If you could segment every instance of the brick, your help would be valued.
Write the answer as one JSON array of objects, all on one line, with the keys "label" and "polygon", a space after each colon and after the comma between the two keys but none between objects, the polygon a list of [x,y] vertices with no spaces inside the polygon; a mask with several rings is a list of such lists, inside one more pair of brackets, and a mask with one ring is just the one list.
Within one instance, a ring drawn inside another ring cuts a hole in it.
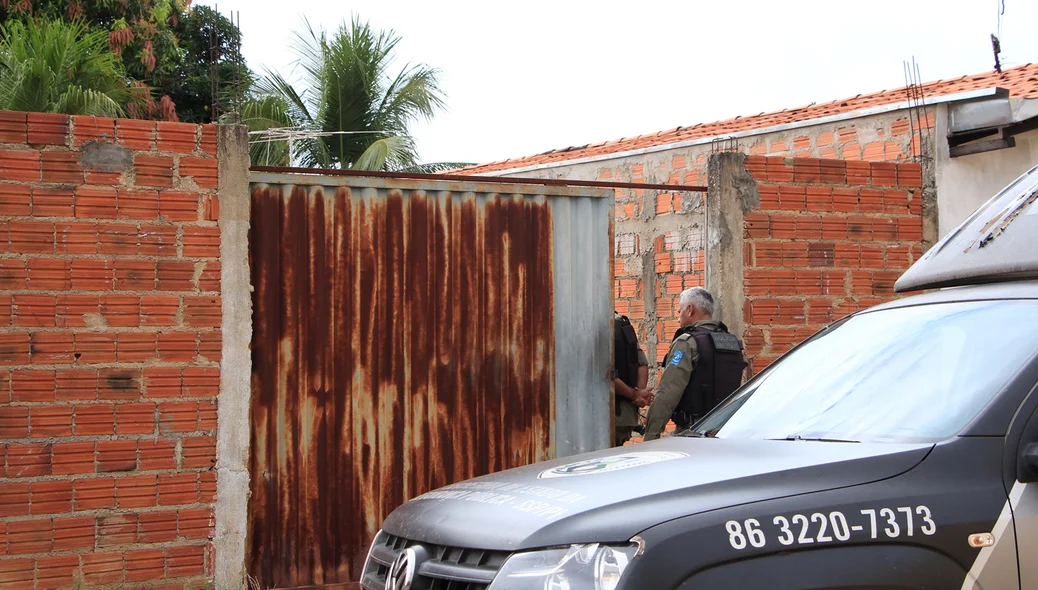
[{"label": "brick", "polygon": [[124,224],[102,224],[98,226],[100,247],[99,252],[103,254],[114,255],[134,255],[138,253],[138,232],[136,226]]},{"label": "brick", "polygon": [[748,324],[763,325],[769,325],[774,324],[781,325],[806,324],[805,303],[801,300],[758,299],[747,302],[749,309],[746,320]]},{"label": "brick", "polygon": [[12,522],[8,523],[8,553],[12,555],[21,555],[50,552],[53,548],[53,531],[51,519],[36,520]]},{"label": "brick", "polygon": [[165,511],[148,512],[139,514],[139,526],[137,543],[161,543],[170,542],[176,539],[178,532],[178,515],[176,511],[164,510]]},{"label": "brick", "polygon": [[0,180],[6,180],[20,182],[38,182],[41,177],[41,157],[39,151],[31,150],[0,150]]},{"label": "brick", "polygon": [[[793,218],[795,225],[795,238],[799,240],[817,240],[822,238],[823,232],[822,220],[819,216],[811,215],[798,215]],[[777,226],[773,217],[773,227]],[[776,238],[780,237],[776,231],[775,236]]]},{"label": "brick", "polygon": [[32,188],[32,215],[36,217],[74,217],[74,194],[72,188],[51,188],[38,186]]},{"label": "brick", "polygon": [[123,184],[126,171],[111,172],[99,170],[95,170],[87,168],[85,171],[85,182],[89,185],[96,185],[115,186]]},{"label": "brick", "polygon": [[862,188],[859,192],[859,210],[863,213],[880,213],[884,212],[884,191],[870,188]]},{"label": "brick", "polygon": [[900,164],[897,168],[897,186],[913,188],[922,188],[922,173],[921,164],[912,162]]},{"label": "brick", "polygon": [[204,540],[212,538],[215,533],[215,518],[213,510],[209,508],[203,509],[184,509],[179,511],[179,522],[178,529],[179,535],[185,538],[195,540]]},{"label": "brick", "polygon": [[73,222],[57,223],[56,254],[96,254],[98,250],[98,227],[96,223]]},{"label": "brick", "polygon": [[125,368],[105,368],[98,371],[98,398],[107,401],[123,401],[138,400],[140,396],[141,369]]},{"label": "brick", "polygon": [[36,560],[36,568],[37,590],[56,590],[60,588],[74,587],[74,574],[79,568],[79,555],[60,555],[42,557]]},{"label": "brick", "polygon": [[33,590],[34,586],[34,559],[8,559],[6,560],[0,560],[0,586],[7,590]]},{"label": "brick", "polygon": [[833,191],[831,187],[821,186],[811,186],[806,188],[806,208],[808,211],[821,212],[829,212],[833,210]]},{"label": "brick", "polygon": [[747,213],[744,217],[744,233],[747,238],[765,238],[770,236],[770,219],[768,215],[759,213]]},{"label": "brick", "polygon": [[830,242],[814,242],[807,245],[807,266],[814,267],[832,267],[836,265],[836,256],[835,245]]},{"label": "brick", "polygon": [[199,502],[203,504],[214,504],[216,500],[217,482],[217,475],[215,471],[204,471],[199,474]]},{"label": "brick", "polygon": [[163,121],[158,123],[158,151],[185,154],[190,154],[195,151],[197,138],[198,126],[193,124]]},{"label": "brick", "polygon": [[27,113],[23,112],[4,111],[0,111],[0,143],[17,144],[23,144],[27,143]]},{"label": "brick", "polygon": [[873,239],[874,233],[874,218],[863,216],[851,216],[846,219],[846,235],[849,240],[864,241]]},{"label": "brick", "polygon": [[145,256],[177,256],[177,228],[173,226],[142,226],[139,239],[140,243],[139,254]]},{"label": "brick", "polygon": [[[140,464],[139,469],[145,471],[173,470],[177,468],[175,443],[170,439],[161,439],[143,440],[139,443]],[[193,454],[195,463],[203,463],[200,457],[201,449],[195,448]],[[154,431],[154,419],[150,426]],[[190,467],[185,463],[184,468]]]},{"label": "brick", "polygon": [[871,167],[873,185],[882,186],[893,187],[897,185],[897,165],[889,162],[872,162]]},{"label": "brick", "polygon": [[74,497],[73,504],[76,511],[107,509],[115,508],[115,478],[95,478],[93,479],[79,479],[74,481]]},{"label": "brick", "polygon": [[70,267],[70,261],[59,259],[44,259],[37,258],[28,260],[28,289],[41,291],[52,290],[67,290],[71,288]]},{"label": "brick", "polygon": [[29,434],[29,411],[27,407],[16,407],[4,406],[0,408],[0,439],[17,439],[28,438]]},{"label": "brick", "polygon": [[880,269],[885,267],[884,254],[884,247],[876,244],[862,244],[860,250],[860,266],[864,268]]},{"label": "brick", "polygon": [[92,436],[111,435],[115,433],[115,407],[109,404],[74,405],[74,435],[79,436]]},{"label": "brick", "polygon": [[134,471],[137,467],[137,441],[133,440],[110,440],[97,442],[98,471],[103,473],[124,472]]},{"label": "brick", "polygon": [[56,377],[56,399],[62,401],[96,401],[97,371],[89,369],[57,370]]},{"label": "brick", "polygon": [[812,183],[819,182],[821,172],[818,160],[809,158],[794,158],[794,181],[800,183]]},{"label": "brick", "polygon": [[15,326],[26,327],[56,327],[56,297],[49,295],[14,295],[12,299],[13,309],[13,322]]},{"label": "brick", "polygon": [[18,333],[0,332],[0,366],[7,365],[20,365],[27,364],[29,360],[30,346],[30,336],[26,333]]},{"label": "brick", "polygon": [[[180,298],[176,296],[156,295],[141,296],[141,325],[146,326],[171,327],[177,325],[177,316],[180,305]],[[185,319],[189,318],[189,309],[185,298]]]},{"label": "brick", "polygon": [[0,289],[17,290],[23,290],[28,288],[28,273],[25,261],[17,259],[0,259]]},{"label": "brick", "polygon": [[201,125],[201,136],[200,147],[203,152],[208,155],[213,156],[217,156],[217,139],[216,126],[211,124]]},{"label": "brick", "polygon": [[194,504],[198,502],[197,472],[189,472],[191,473],[163,474],[158,476],[158,487],[159,505],[164,506]]},{"label": "brick", "polygon": [[843,217],[823,217],[821,221],[822,226],[821,231],[821,238],[827,240],[847,240],[849,223],[847,219]]},{"label": "brick", "polygon": [[203,436],[183,439],[183,457],[184,469],[193,469],[197,468],[206,469],[211,469],[216,466],[216,439],[209,436]]},{"label": "brick", "polygon": [[788,150],[787,146],[785,142],[780,140],[774,140],[770,142],[769,148],[769,152],[773,154],[782,154]]},{"label": "brick", "polygon": [[[847,166],[845,161],[833,159],[819,159],[820,182],[831,185],[841,185],[846,183],[847,177]],[[831,154],[835,159],[835,151]]]},{"label": "brick", "polygon": [[157,156],[136,155],[134,159],[135,181],[136,186],[168,188],[173,187],[173,159],[169,157]]},{"label": "brick", "polygon": [[140,297],[133,295],[103,295],[101,299],[101,312],[106,322],[108,327],[140,327],[141,305]]},{"label": "brick", "polygon": [[[873,230],[874,238],[878,241],[896,241],[899,239],[904,240],[907,238],[900,233],[899,223],[906,218],[896,220],[888,218],[876,218],[873,223]],[[922,240],[922,232],[921,219],[916,219],[918,226],[918,233],[915,239]]]},{"label": "brick", "polygon": [[[158,281],[157,288],[160,291],[191,291],[195,289],[193,283],[195,271],[195,263],[191,262],[164,260],[160,260],[157,264],[157,277]],[[213,264],[220,264],[217,262],[212,262],[207,264],[207,268]],[[217,289],[204,289],[207,290],[219,290]]]},{"label": "brick", "polygon": [[779,187],[774,185],[758,185],[758,191],[761,197],[760,210],[776,210],[781,208],[779,193]]},{"label": "brick", "polygon": [[828,324],[833,321],[832,308],[832,302],[827,299],[810,299],[808,302],[808,323],[813,324]]},{"label": "brick", "polygon": [[82,568],[84,583],[94,585],[118,584],[124,582],[124,569],[123,554],[119,552],[104,553],[100,552],[95,552],[82,555]]},{"label": "brick", "polygon": [[126,582],[139,582],[159,580],[164,579],[165,551],[156,549],[128,551],[125,556]]},{"label": "brick", "polygon": [[116,479],[116,494],[117,504],[120,509],[131,508],[144,508],[156,506],[157,498],[157,476],[132,476]]},{"label": "brick", "polygon": [[[12,296],[0,294],[0,328],[7,328],[11,326],[12,314]],[[0,392],[0,402],[4,402],[2,392]]]},{"label": "brick", "polygon": [[31,213],[31,191],[30,187],[26,185],[10,184],[0,184],[0,216],[29,216]]},{"label": "brick", "polygon": [[114,141],[116,136],[115,129],[115,120],[108,118],[93,116],[74,116],[73,120],[75,141],[74,146],[79,147],[88,142],[93,141],[105,143],[109,143]]},{"label": "brick", "polygon": [[65,364],[73,362],[74,358],[73,347],[73,334],[65,332],[39,332],[31,335],[30,342],[32,364]]},{"label": "brick", "polygon": [[[8,404],[11,400],[11,373],[8,371],[0,371],[0,404]],[[4,438],[1,435],[0,438]]]},{"label": "brick", "polygon": [[781,209],[788,210],[801,211],[805,209],[807,205],[806,190],[804,187],[789,186],[780,186],[778,189]]},{"label": "brick", "polygon": [[[794,167],[786,165],[783,158],[769,158],[767,161],[767,174],[766,178],[768,182],[794,182]],[[775,150],[775,143],[781,144],[781,142],[775,142],[772,146],[772,151],[785,151],[784,145],[780,146],[783,149]]]},{"label": "brick", "polygon": [[147,260],[130,260],[120,259],[115,262],[115,289],[122,291],[150,291],[155,289],[156,283],[156,262]]},{"label": "brick", "polygon": [[76,333],[74,347],[79,364],[90,364],[111,363],[116,361],[116,336],[112,333]]},{"label": "brick", "polygon": [[152,190],[134,190],[119,188],[118,193],[118,202],[117,206],[118,218],[151,221],[157,220],[159,216],[159,192]]},{"label": "brick", "polygon": [[118,144],[125,146],[133,150],[150,151],[154,148],[155,140],[156,123],[153,121],[145,121],[120,119],[116,121],[116,140]]},{"label": "brick", "polygon": [[72,475],[91,474],[95,473],[95,442],[71,442],[69,443],[57,443],[52,446],[52,470],[54,475]]},{"label": "brick", "polygon": [[55,371],[18,370],[13,373],[11,388],[12,400],[16,402],[31,403],[51,403],[55,401]]},{"label": "brick", "polygon": [[[219,196],[214,194],[205,195],[203,202],[204,219],[211,221],[219,221]],[[675,195],[675,209],[680,208],[680,195]]]},{"label": "brick", "polygon": [[206,189],[218,189],[218,173],[217,160],[212,158],[182,158],[180,161],[180,175],[183,177],[193,177],[196,184],[199,188]]},{"label": "brick", "polygon": [[76,217],[83,219],[114,219],[116,207],[116,191],[113,187],[99,186],[81,186],[76,188]]},{"label": "brick", "polygon": [[157,358],[157,335],[153,333],[144,333],[129,332],[118,334],[116,344],[117,348],[116,352],[117,362],[124,363],[134,363],[145,362]]},{"label": "brick", "polygon": [[199,218],[199,194],[195,192],[167,190],[159,192],[159,211],[161,218],[171,221],[197,221]]},{"label": "brick", "polygon": [[187,546],[183,547],[175,547],[166,550],[166,561],[167,573],[170,578],[193,577],[199,577],[204,575],[204,552],[202,547],[196,546]]},{"label": "brick", "polygon": [[217,407],[215,401],[201,401],[199,404],[199,429],[202,431],[215,431],[217,424]]},{"label": "brick", "polygon": [[[155,434],[155,414],[156,408],[155,404],[141,403],[132,403],[130,404],[117,404],[116,409],[116,433],[121,435],[136,434]],[[141,460],[143,465],[145,460],[143,448]]]},{"label": "brick", "polygon": [[199,419],[198,408],[198,402],[168,402],[159,404],[160,419],[159,424],[160,432],[166,433],[175,432],[193,432],[198,430]]},{"label": "brick", "polygon": [[41,163],[41,178],[44,183],[61,183],[78,184],[84,182],[84,173],[77,154],[65,152],[43,152]]},{"label": "brick", "polygon": [[156,367],[145,369],[144,375],[145,389],[148,398],[178,398],[183,396],[183,369],[179,367]]},{"label": "brick", "polygon": [[53,254],[55,247],[55,225],[50,223],[31,221],[11,221],[9,226],[10,236],[10,251],[15,253],[32,254]]},{"label": "brick", "polygon": [[192,362],[198,353],[198,334],[191,332],[166,332],[158,334],[158,349],[160,360],[167,362]]},{"label": "brick", "polygon": [[72,435],[72,406],[45,406],[32,408],[30,415],[30,437],[37,438],[68,437]]},{"label": "brick", "polygon": [[[0,482],[0,517],[4,517],[25,516],[29,515],[30,503],[30,484],[26,483],[22,483]],[[0,545],[4,545],[1,541]]]},{"label": "brick", "polygon": [[46,514],[60,514],[72,511],[72,499],[73,493],[72,482],[67,480],[59,480],[57,481],[38,481],[30,484],[31,502],[30,512],[35,515]]},{"label": "brick", "polygon": [[[183,372],[183,396],[188,397],[201,397],[216,398],[219,392],[220,374],[220,369],[216,367],[184,367]],[[640,313],[644,314],[644,302],[631,302],[631,319],[642,319],[635,316]]]},{"label": "brick", "polygon": [[848,188],[834,188],[832,199],[832,211],[839,213],[855,213],[859,211],[859,193],[858,189]]}]

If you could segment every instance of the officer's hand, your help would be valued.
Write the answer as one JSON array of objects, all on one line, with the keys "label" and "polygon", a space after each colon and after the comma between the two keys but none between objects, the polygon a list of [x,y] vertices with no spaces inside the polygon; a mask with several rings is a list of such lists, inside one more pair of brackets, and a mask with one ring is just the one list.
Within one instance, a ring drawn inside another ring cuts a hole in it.
[{"label": "officer's hand", "polygon": [[635,389],[635,395],[634,404],[638,407],[645,407],[652,403],[654,397],[650,389]]}]

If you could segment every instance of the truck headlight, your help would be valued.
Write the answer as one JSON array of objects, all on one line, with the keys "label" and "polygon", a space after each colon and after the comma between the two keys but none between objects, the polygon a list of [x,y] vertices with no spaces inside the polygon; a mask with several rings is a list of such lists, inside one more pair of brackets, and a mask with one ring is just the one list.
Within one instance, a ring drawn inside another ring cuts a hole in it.
[{"label": "truck headlight", "polygon": [[596,543],[513,554],[501,568],[488,590],[615,590],[632,559],[639,553],[639,545],[635,544],[616,546]]}]

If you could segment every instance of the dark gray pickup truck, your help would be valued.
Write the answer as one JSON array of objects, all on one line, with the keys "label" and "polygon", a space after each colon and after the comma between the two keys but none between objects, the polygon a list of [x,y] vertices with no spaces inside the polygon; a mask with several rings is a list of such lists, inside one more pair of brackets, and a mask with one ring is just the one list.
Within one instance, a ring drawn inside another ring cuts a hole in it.
[{"label": "dark gray pickup truck", "polygon": [[929,588],[935,589],[1038,590],[1038,297],[1038,167],[1004,189],[934,247],[897,281],[898,291],[927,291],[845,317],[808,339],[747,383],[689,430],[658,441],[596,452],[501,472],[440,488],[402,505],[386,519],[370,550],[361,585],[368,590],[587,590],[647,589],[731,590]]}]

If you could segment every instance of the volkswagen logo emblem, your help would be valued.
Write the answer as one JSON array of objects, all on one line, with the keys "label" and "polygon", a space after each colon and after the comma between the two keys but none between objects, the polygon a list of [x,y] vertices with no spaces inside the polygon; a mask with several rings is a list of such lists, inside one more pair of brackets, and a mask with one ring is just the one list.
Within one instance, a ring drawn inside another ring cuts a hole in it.
[{"label": "volkswagen logo emblem", "polygon": [[388,573],[387,579],[386,590],[410,590],[413,581],[416,568],[417,558],[416,551],[412,548],[407,548],[399,554],[391,566]]}]

